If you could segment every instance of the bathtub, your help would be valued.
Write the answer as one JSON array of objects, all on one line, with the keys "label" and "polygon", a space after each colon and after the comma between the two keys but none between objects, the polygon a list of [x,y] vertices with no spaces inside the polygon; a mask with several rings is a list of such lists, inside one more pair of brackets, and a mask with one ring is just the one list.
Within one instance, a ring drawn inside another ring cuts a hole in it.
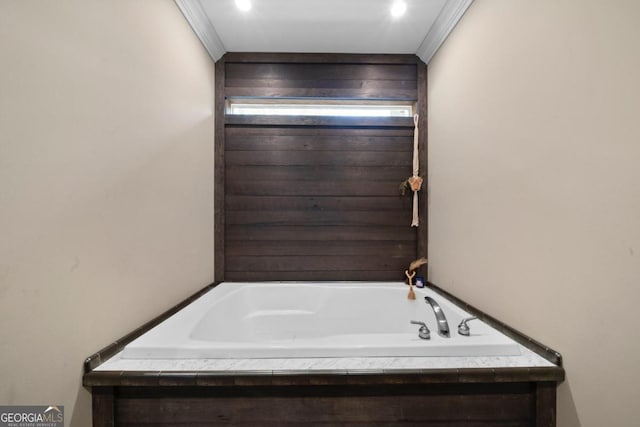
[{"label": "bathtub", "polygon": [[[471,332],[469,336],[458,335],[457,327],[461,320],[471,315],[428,288],[415,288],[416,300],[407,299],[408,288],[404,283],[356,282],[281,282],[247,283],[224,282],[215,287],[191,304],[127,345],[123,350],[122,359],[197,359],[222,358],[380,357],[459,356],[520,356],[520,348],[516,342],[479,320],[470,321]],[[441,307],[449,323],[450,338],[439,336],[435,315],[430,305],[425,302],[424,296],[432,296]],[[429,341],[418,338],[418,326],[411,324],[411,320],[425,322],[432,333]]]}]

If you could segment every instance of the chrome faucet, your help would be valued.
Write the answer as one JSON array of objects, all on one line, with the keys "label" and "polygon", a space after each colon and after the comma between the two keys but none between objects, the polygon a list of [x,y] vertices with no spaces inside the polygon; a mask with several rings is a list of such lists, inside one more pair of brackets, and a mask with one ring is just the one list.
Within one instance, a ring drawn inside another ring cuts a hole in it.
[{"label": "chrome faucet", "polygon": [[439,305],[435,300],[428,296],[426,296],[425,301],[430,304],[433,310],[437,320],[438,330],[438,334],[443,337],[448,338],[450,337],[449,325],[443,311]]}]

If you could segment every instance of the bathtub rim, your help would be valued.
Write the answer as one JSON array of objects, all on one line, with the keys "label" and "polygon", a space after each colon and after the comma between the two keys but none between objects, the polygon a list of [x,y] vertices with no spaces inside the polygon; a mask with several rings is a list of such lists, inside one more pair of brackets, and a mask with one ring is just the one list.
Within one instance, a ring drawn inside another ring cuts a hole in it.
[{"label": "bathtub rim", "polygon": [[[561,354],[545,345],[482,311],[431,282],[427,282],[428,287],[462,309],[472,314],[518,343],[555,365],[554,367],[496,368],[433,369],[409,370],[402,372],[342,372],[305,373],[291,373],[283,372],[275,377],[295,383],[291,377],[305,378],[334,376],[338,378],[343,377],[344,384],[351,384],[355,378],[360,377],[370,383],[369,376],[401,376],[396,381],[400,380],[412,382],[440,382],[509,381],[540,381],[563,382],[565,377]],[[157,385],[168,379],[183,384],[195,385],[200,382],[226,384],[225,379],[235,384],[238,380],[242,383],[248,377],[261,377],[260,372],[252,373],[234,373],[230,372],[226,375],[221,373],[165,372],[144,371],[138,372],[94,371],[94,369],[122,351],[126,345],[159,324],[221,283],[224,281],[209,284],[169,309],[93,354],[85,359],[84,366],[83,384],[88,387],[95,386],[123,384],[122,382],[151,384]],[[293,281],[274,282],[277,283],[289,283]]]}]

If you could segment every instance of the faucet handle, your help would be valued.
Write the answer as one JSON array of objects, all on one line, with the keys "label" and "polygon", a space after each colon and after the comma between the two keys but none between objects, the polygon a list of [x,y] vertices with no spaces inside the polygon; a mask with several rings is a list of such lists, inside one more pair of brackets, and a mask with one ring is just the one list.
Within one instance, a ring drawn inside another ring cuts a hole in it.
[{"label": "faucet handle", "polygon": [[424,322],[412,320],[410,322],[411,324],[420,325],[422,326],[419,329],[418,334],[421,339],[426,339],[424,340],[430,339],[430,332],[427,326]]},{"label": "faucet handle", "polygon": [[470,334],[470,329],[467,323],[468,322],[472,320],[476,320],[478,318],[474,317],[470,317],[462,320],[458,326],[458,333],[461,335],[465,336],[469,336]]}]

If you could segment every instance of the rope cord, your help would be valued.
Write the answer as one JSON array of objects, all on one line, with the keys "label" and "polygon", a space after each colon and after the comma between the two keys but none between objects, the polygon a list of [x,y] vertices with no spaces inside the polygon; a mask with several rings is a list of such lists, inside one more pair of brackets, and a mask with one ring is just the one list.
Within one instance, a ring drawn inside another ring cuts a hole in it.
[{"label": "rope cord", "polygon": [[416,113],[413,117],[414,121],[414,138],[413,161],[413,176],[409,180],[409,182],[413,191],[413,213],[411,227],[418,227],[419,223],[418,208],[418,192],[420,189],[422,182],[422,178],[419,177],[419,142],[418,144],[419,137],[418,120],[419,116]]}]

